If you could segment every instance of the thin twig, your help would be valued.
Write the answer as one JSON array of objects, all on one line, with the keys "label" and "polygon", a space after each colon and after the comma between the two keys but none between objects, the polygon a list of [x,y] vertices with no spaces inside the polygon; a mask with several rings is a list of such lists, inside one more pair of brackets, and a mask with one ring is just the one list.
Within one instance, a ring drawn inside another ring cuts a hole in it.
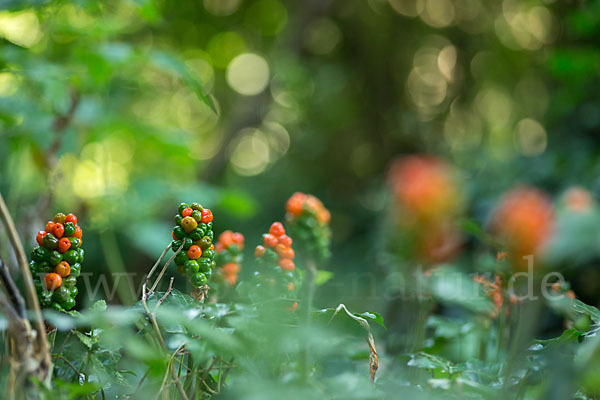
[{"label": "thin twig", "polygon": [[171,293],[173,288],[173,285],[174,277],[171,277],[170,280],[168,288],[164,295],[159,299],[155,308],[155,313],[156,311],[156,310],[166,299]]},{"label": "thin twig", "polygon": [[173,255],[165,264],[159,274],[153,285],[148,293],[148,295],[150,295],[155,292],[154,291],[165,273],[167,268],[173,260],[183,248],[183,243],[180,247]]},{"label": "thin twig", "polygon": [[79,380],[82,376],[83,377],[85,378],[85,374],[84,374],[77,369],[67,358],[59,354],[55,355],[54,356],[54,357],[62,360],[63,361],[77,374]]},{"label": "thin twig", "polygon": [[147,286],[149,283],[150,277],[151,277],[167,253],[171,248],[172,247],[172,243],[170,243],[165,249],[151,269],[147,276],[145,281]]},{"label": "thin twig", "polygon": [[37,295],[32,276],[22,244],[16,230],[14,223],[3,198],[0,192],[0,217],[4,224],[18,261],[23,278],[27,299],[30,306],[33,310],[34,321],[37,334],[36,336],[37,352],[40,357],[40,377],[43,382],[49,376],[51,363],[49,351],[49,347],[46,335],[45,328]]},{"label": "thin twig", "polygon": [[[167,352],[167,347],[164,340],[154,314],[150,312],[146,301],[147,297],[146,290],[146,283],[144,283],[142,287],[142,297],[141,302],[146,313],[154,329],[158,339],[161,347],[163,351]],[[177,388],[181,396],[185,400],[189,400],[174,369],[172,363],[171,363],[169,367],[173,376]],[[176,351],[179,351],[179,347]],[[182,246],[179,250],[181,250]]]},{"label": "thin twig", "polygon": [[2,258],[0,256],[0,279],[4,285],[9,298],[12,304],[17,312],[21,318],[26,318],[26,309],[25,302],[22,296],[10,274],[7,266]]}]

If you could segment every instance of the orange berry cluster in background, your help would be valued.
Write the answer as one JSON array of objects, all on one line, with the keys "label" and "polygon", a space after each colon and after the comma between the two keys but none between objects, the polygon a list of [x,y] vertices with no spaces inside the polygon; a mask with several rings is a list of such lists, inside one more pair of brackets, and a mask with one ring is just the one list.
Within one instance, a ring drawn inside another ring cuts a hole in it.
[{"label": "orange berry cluster in background", "polygon": [[277,254],[277,263],[282,270],[291,271],[295,271],[295,265],[293,260],[295,256],[295,252],[291,247],[292,243],[292,239],[287,235],[281,222],[274,222],[271,226],[268,233],[263,236],[263,245],[258,245],[255,250],[255,256],[258,258],[263,258],[268,249],[272,249]]},{"label": "orange berry cluster in background", "polygon": [[528,187],[518,187],[507,194],[502,198],[499,205],[493,214],[491,224],[491,229],[500,239],[515,263],[520,266],[527,265],[523,257],[531,255],[538,255],[543,246],[548,243],[552,235],[555,221],[554,208],[549,198],[543,193],[536,189]]},{"label": "orange berry cluster in background", "polygon": [[313,195],[296,192],[290,197],[286,203],[286,210],[288,214],[288,217],[297,218],[306,212],[314,214],[319,222],[324,225],[329,224],[331,217],[330,211],[326,209],[321,201]]},{"label": "orange berry cluster in background", "polygon": [[460,189],[452,167],[440,159],[428,156],[407,156],[394,161],[389,170],[388,182],[395,200],[404,212],[403,217],[412,217],[421,222],[433,223],[440,220],[444,220],[460,211],[462,204]]},{"label": "orange berry cluster in background", "polygon": [[217,260],[218,264],[222,265],[220,269],[220,273],[229,287],[234,286],[238,280],[238,275],[241,269],[240,263],[241,259],[241,252],[244,247],[244,237],[241,233],[228,230],[222,233],[219,237],[215,248],[217,253]]}]

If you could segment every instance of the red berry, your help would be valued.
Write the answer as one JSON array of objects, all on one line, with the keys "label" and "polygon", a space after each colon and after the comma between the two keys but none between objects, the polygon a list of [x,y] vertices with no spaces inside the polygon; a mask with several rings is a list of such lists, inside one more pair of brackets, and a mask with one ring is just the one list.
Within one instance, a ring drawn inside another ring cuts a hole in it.
[{"label": "red berry", "polygon": [[213,221],[213,215],[211,210],[209,209],[203,209],[201,213],[201,222],[206,224]]},{"label": "red berry", "polygon": [[285,234],[285,230],[281,222],[274,222],[271,226],[269,230],[269,233],[277,237],[278,237]]},{"label": "red berry", "polygon": [[43,240],[44,236],[48,233],[45,231],[39,231],[37,235],[36,236],[36,242],[41,246],[43,246]]},{"label": "red berry", "polygon": [[295,269],[295,265],[293,261],[291,259],[287,258],[281,258],[278,263],[281,268],[282,269],[288,271],[294,271]]},{"label": "red berry", "polygon": [[64,225],[60,223],[55,223],[53,226],[51,231],[50,232],[56,237],[60,239],[64,234]]},{"label": "red berry", "polygon": [[61,238],[58,243],[58,251],[61,253],[65,253],[71,247],[71,243],[69,239],[65,237],[63,238]]},{"label": "red berry", "polygon": [[258,245],[255,250],[255,256],[258,257],[263,257],[266,250],[264,246]]},{"label": "red berry", "polygon": [[188,249],[187,254],[188,258],[194,260],[195,260],[201,257],[202,255],[202,249],[197,245],[193,245]]},{"label": "red berry", "polygon": [[183,217],[187,217],[192,215],[193,211],[193,209],[191,208],[185,208],[181,213]]},{"label": "red berry", "polygon": [[73,236],[74,236],[80,239],[82,238],[82,231],[81,227],[77,226],[75,226],[75,230]]},{"label": "red berry", "polygon": [[233,232],[230,230],[225,230],[219,237],[218,242],[225,248],[229,248],[229,247],[233,242]]},{"label": "red berry", "polygon": [[263,237],[264,245],[265,247],[270,248],[275,247],[278,243],[278,238],[271,234],[265,234]]},{"label": "red berry", "polygon": [[278,237],[278,242],[282,244],[287,247],[291,247],[292,245],[292,238],[285,234]]},{"label": "red berry", "polygon": [[67,215],[65,219],[65,223],[70,222],[71,222],[75,225],[77,225],[77,217],[73,214],[71,213]]}]

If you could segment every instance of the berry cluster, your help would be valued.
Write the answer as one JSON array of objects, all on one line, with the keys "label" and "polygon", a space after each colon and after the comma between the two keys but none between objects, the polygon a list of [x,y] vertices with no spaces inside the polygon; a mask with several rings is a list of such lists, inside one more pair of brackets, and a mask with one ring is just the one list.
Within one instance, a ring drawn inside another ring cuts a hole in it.
[{"label": "berry cluster", "polygon": [[330,254],[329,250],[331,233],[329,226],[331,217],[330,212],[326,209],[321,201],[313,195],[296,192],[290,197],[286,203],[286,218],[289,224],[290,230],[293,235],[306,253],[314,255],[318,261],[323,261],[329,258]]},{"label": "berry cluster", "polygon": [[81,264],[84,258],[84,251],[81,247],[82,243],[82,229],[77,224],[77,217],[73,214],[57,213],[52,221],[48,221],[43,231],[38,232],[36,239],[39,246],[32,249],[30,267],[41,304],[46,307],[50,307],[60,311],[72,309],[75,305],[75,298],[78,292],[76,285],[77,279],[81,271]]},{"label": "berry cluster", "polygon": [[214,235],[212,228],[213,226],[213,215],[211,210],[203,208],[199,203],[193,203],[190,205],[182,202],[179,206],[178,213],[175,217],[175,221],[176,225],[173,229],[172,235],[173,239],[172,245],[172,249],[175,253],[183,246],[181,250],[174,259],[180,273],[188,277],[191,283],[194,287],[199,288],[205,285],[212,274],[212,270],[216,267],[214,246],[212,242]]},{"label": "berry cluster", "polygon": [[[295,252],[292,248],[292,240],[287,234],[281,222],[274,222],[271,226],[268,233],[263,235],[263,245],[258,245],[255,250],[255,254],[260,271],[255,274],[259,280],[261,285],[266,286],[278,293],[282,293],[282,289],[290,294],[295,291],[296,285],[295,264],[293,260],[295,256]],[[289,309],[293,310],[297,309],[297,302],[294,302]]]},{"label": "berry cluster", "polygon": [[222,233],[219,237],[216,245],[217,263],[220,267],[219,273],[222,278],[230,287],[235,285],[238,279],[238,274],[241,268],[242,256],[242,252],[244,245],[244,236],[240,233],[227,230]]}]

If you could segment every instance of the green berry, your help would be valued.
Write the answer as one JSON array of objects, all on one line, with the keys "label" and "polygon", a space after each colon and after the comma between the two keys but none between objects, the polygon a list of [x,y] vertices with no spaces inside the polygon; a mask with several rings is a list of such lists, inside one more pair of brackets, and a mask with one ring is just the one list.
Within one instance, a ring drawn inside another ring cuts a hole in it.
[{"label": "green berry", "polygon": [[61,303],[61,305],[65,310],[69,310],[73,308],[74,307],[76,303],[74,299],[71,296]]},{"label": "green berry", "polygon": [[210,238],[211,242],[214,238],[214,232],[208,228],[209,229],[205,232],[205,236]]},{"label": "green berry", "polygon": [[211,263],[211,270],[216,268],[216,261],[212,260]]},{"label": "green berry", "polygon": [[76,249],[76,250],[78,254],[78,261],[76,262],[82,263],[84,259],[84,255],[85,253],[83,249],[81,248]]},{"label": "green berry", "polygon": [[55,266],[63,260],[63,255],[57,251],[55,250],[50,253],[49,261],[50,265]]},{"label": "green berry", "polygon": [[31,258],[35,261],[40,263],[48,260],[50,255],[50,251],[43,247],[37,247],[32,251],[31,256]]},{"label": "green berry", "polygon": [[207,224],[202,222],[198,224],[198,229],[201,229],[203,233],[203,237],[205,233],[208,229]]},{"label": "green berry", "polygon": [[70,296],[70,290],[66,287],[63,285],[54,291],[53,298],[55,302],[61,303],[67,300]]},{"label": "green berry", "polygon": [[199,272],[191,276],[190,281],[192,285],[196,287],[200,287],[205,285],[207,281],[207,279],[204,273]]},{"label": "green berry", "polygon": [[186,253],[182,251],[183,252],[178,253],[175,258],[174,260],[176,265],[182,265],[190,258],[188,258]]},{"label": "green berry", "polygon": [[183,242],[182,240],[173,240],[171,244],[171,248],[173,252],[177,252],[178,249],[182,246]]},{"label": "green berry", "polygon": [[78,290],[77,286],[74,286],[71,290],[71,298],[73,298],[73,299],[77,296],[78,292]]},{"label": "green berry", "polygon": [[71,245],[70,249],[75,249],[79,248],[81,244],[81,240],[79,238],[75,237],[69,237],[70,243],[71,241]]},{"label": "green berry", "polygon": [[193,242],[191,238],[187,237],[183,239],[183,250],[187,250],[192,246]]},{"label": "green berry", "polygon": [[78,254],[78,250],[74,249],[71,249],[64,253],[63,259],[70,265],[72,265],[78,262],[79,260]]},{"label": "green berry", "polygon": [[200,211],[194,211],[191,215],[196,221],[196,222],[200,223],[202,218],[202,215]]},{"label": "green berry", "polygon": [[54,301],[52,301],[49,303],[49,307],[55,310],[61,312],[65,310],[60,306],[60,304]]},{"label": "green berry", "polygon": [[207,229],[210,230],[212,230],[213,226],[213,221],[209,222],[205,225],[207,225]]},{"label": "green berry", "polygon": [[50,292],[41,292],[40,295],[40,301],[43,306],[49,306],[52,301],[52,296],[54,295]]},{"label": "green berry", "polygon": [[191,207],[186,203],[181,203],[179,206],[178,211],[180,215],[182,213],[184,209],[189,208]]},{"label": "green berry", "polygon": [[75,230],[75,226],[72,222],[68,222],[64,224],[64,235],[67,236],[71,236],[74,234]]},{"label": "green berry", "polygon": [[206,280],[210,279],[211,275],[212,276],[213,271],[211,269],[207,270],[209,271],[203,272],[205,276],[208,279]]},{"label": "green berry", "polygon": [[184,273],[189,276],[194,275],[192,274],[198,273],[199,269],[199,265],[197,261],[195,260],[189,260],[184,263],[183,268]]},{"label": "green berry", "polygon": [[191,208],[194,210],[198,211],[202,211],[203,209],[203,208],[200,203],[196,202],[195,202],[191,204]]},{"label": "green berry", "polygon": [[58,246],[58,240],[55,236],[50,233],[48,233],[44,236],[43,240],[43,244],[45,248],[51,250],[55,250]]},{"label": "green berry", "polygon": [[197,262],[199,265],[199,270],[204,273],[205,273],[211,270],[211,260],[208,258],[202,257],[198,259]]},{"label": "green berry", "polygon": [[181,223],[183,218],[180,214],[176,214],[178,215],[175,215],[174,220],[176,225],[181,225]]},{"label": "green berry", "polygon": [[190,239],[195,242],[199,240],[203,237],[204,233],[204,231],[199,228],[196,228],[195,230],[190,233]]},{"label": "green berry", "polygon": [[76,263],[71,265],[70,264],[71,272],[69,276],[70,277],[72,276],[76,278],[79,277],[81,270],[81,265],[80,263]]},{"label": "green berry", "polygon": [[30,260],[29,266],[31,273],[35,276],[38,272],[39,274],[39,266],[37,262],[33,260],[31,262]]},{"label": "green berry", "polygon": [[47,273],[52,271],[53,269],[49,262],[48,261],[44,261],[40,263],[39,263],[38,267],[40,272],[43,273]]},{"label": "green berry", "polygon": [[175,226],[173,229],[173,235],[178,239],[183,239],[185,236],[185,232],[181,226]]},{"label": "green berry", "polygon": [[63,285],[70,289],[76,285],[77,281],[76,277],[72,276],[72,274],[63,279]]},{"label": "green berry", "polygon": [[205,249],[207,250],[203,250],[202,256],[205,257],[212,259],[215,257],[215,251],[211,249]]}]

